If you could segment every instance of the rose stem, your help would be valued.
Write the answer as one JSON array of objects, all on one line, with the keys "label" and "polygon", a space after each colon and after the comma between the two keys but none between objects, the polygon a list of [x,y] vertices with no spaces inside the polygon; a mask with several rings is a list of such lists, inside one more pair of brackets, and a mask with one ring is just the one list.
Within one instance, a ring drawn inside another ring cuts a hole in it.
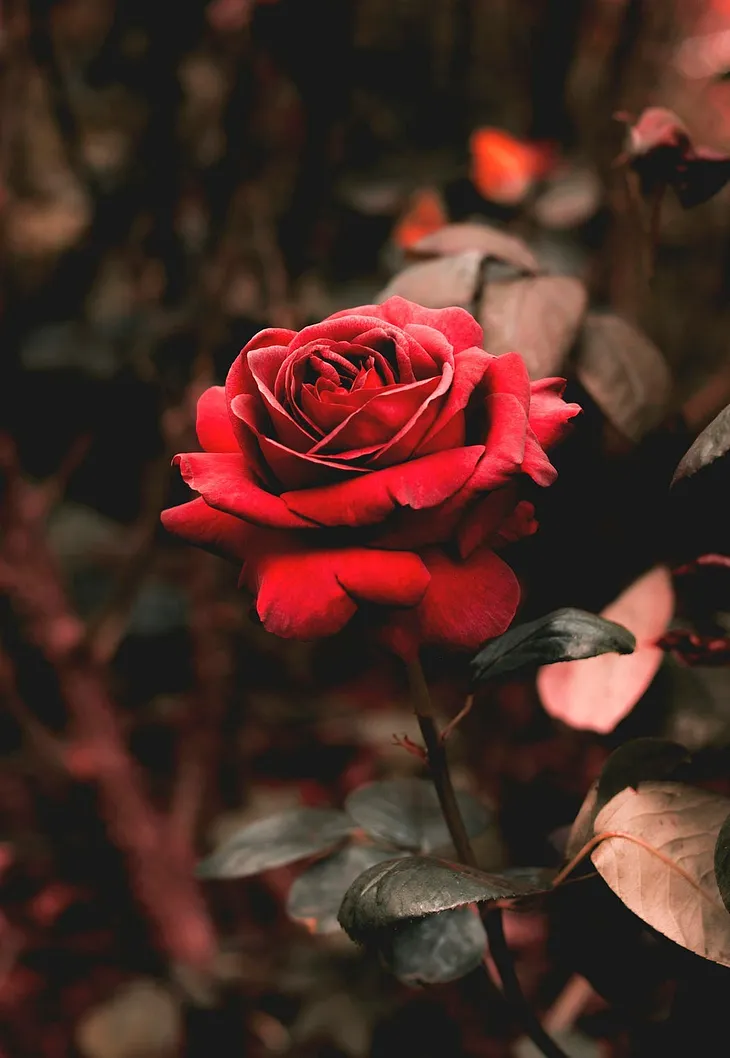
[{"label": "rose stem", "polygon": [[[433,707],[420,660],[416,658],[407,664],[412,703],[426,748],[430,773],[451,838],[460,861],[468,866],[477,866],[476,859],[465,827],[452,782],[444,743],[440,737],[433,714]],[[566,1054],[545,1031],[523,994],[506,941],[501,909],[488,909],[480,907],[480,912],[487,936],[491,955],[500,977],[505,997],[519,1015],[523,1029],[546,1058],[567,1058]]]}]

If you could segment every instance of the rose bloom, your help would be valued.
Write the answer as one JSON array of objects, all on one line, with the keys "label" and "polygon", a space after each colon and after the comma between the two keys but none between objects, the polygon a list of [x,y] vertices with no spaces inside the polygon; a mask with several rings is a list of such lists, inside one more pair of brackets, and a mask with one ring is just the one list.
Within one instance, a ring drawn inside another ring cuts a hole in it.
[{"label": "rose bloom", "polygon": [[557,475],[544,450],[558,440],[580,407],[562,401],[564,379],[530,381],[524,362],[516,352],[494,357],[482,348],[483,330],[463,308],[427,309],[396,296],[382,303],[342,311],[300,331],[272,328],[255,335],[232,364],[224,387],[211,387],[199,398],[196,431],[203,450],[174,457],[184,479],[200,497],[163,512],[165,527],[185,540],[243,562],[240,584],[255,595],[257,612],[265,628],[281,637],[312,639],[337,633],[364,604],[390,647],[408,657],[423,643],[470,651],[508,628],[520,602],[517,577],[496,551],[537,529],[532,505],[518,497],[524,475],[546,487]]}]

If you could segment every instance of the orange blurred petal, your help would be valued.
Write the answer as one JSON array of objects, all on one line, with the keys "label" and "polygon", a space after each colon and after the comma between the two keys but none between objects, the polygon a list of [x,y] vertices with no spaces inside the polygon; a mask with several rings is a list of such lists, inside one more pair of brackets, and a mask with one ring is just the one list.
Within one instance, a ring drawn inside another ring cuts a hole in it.
[{"label": "orange blurred petal", "polygon": [[449,222],[442,199],[436,190],[431,188],[426,188],[415,193],[411,200],[408,210],[395,226],[392,237],[396,245],[403,249],[407,249],[414,245],[426,236],[442,228]]},{"label": "orange blurred petal", "polygon": [[500,204],[511,205],[519,203],[529,191],[534,181],[547,173],[554,165],[554,148],[549,144],[522,141],[500,129],[485,127],[474,131],[470,137],[471,179],[483,197]]}]

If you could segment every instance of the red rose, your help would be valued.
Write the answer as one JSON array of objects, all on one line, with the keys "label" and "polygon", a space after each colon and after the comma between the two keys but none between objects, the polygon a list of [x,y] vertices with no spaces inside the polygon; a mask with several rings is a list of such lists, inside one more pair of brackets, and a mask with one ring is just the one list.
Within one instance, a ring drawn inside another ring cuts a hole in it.
[{"label": "red rose", "polygon": [[482,328],[461,308],[430,310],[395,296],[384,303],[340,312],[302,330],[266,329],[251,340],[231,367],[224,387],[208,388],[198,402],[197,433],[204,452],[176,456],[182,476],[201,497],[162,513],[165,527],[191,542],[243,561],[241,584],[253,592],[263,626],[279,636],[308,639],[334,634],[344,626],[362,603],[377,605],[390,643],[403,654],[424,641],[470,650],[509,627],[519,602],[518,580],[494,550],[535,530],[532,505],[517,497],[521,474],[547,486],[557,476],[543,449],[557,440],[579,408],[562,400],[563,379],[545,379],[531,384],[523,361],[516,352],[495,357],[482,349]]}]

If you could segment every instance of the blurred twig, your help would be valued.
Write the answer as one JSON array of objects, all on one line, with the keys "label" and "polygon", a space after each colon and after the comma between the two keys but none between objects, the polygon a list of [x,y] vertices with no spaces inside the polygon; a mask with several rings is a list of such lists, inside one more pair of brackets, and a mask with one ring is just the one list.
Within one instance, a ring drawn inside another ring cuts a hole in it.
[{"label": "blurred twig", "polygon": [[0,447],[0,468],[4,477],[3,538],[0,550],[0,581],[18,614],[23,618],[26,634],[53,667],[72,722],[74,740],[65,760],[72,775],[97,785],[102,812],[110,839],[124,854],[128,864],[131,887],[157,933],[161,949],[176,962],[201,966],[209,965],[215,949],[215,937],[202,897],[194,883],[192,849],[173,839],[166,821],[149,802],[138,769],[126,749],[104,670],[85,648],[85,627],[69,607],[58,570],[45,539],[34,488],[22,479],[12,443],[5,439]]}]

